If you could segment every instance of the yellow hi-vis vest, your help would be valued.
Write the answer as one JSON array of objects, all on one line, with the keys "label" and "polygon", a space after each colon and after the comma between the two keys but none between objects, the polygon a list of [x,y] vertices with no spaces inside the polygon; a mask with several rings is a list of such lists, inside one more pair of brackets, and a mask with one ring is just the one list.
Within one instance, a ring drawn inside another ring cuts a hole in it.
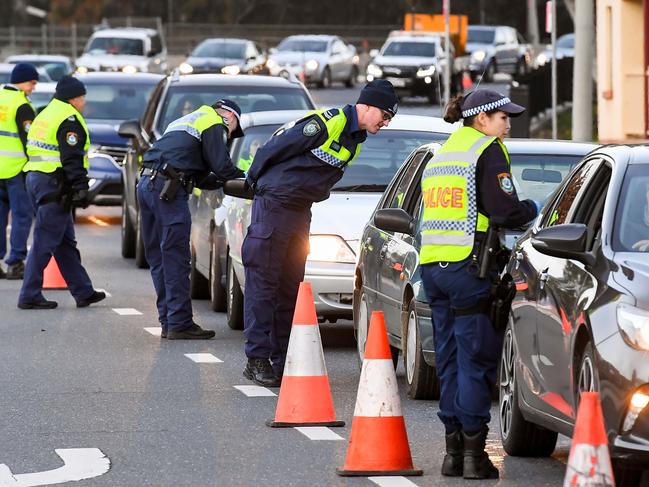
[{"label": "yellow hi-vis vest", "polygon": [[421,225],[421,237],[420,264],[439,262],[459,262],[468,257],[473,249],[476,231],[485,232],[489,225],[489,218],[477,211],[477,194],[475,180],[477,163],[481,154],[494,140],[498,140],[509,164],[509,157],[503,144],[496,137],[486,136],[472,127],[462,127],[452,134],[444,145],[427,164],[423,174],[421,186],[422,190],[423,213]]},{"label": "yellow hi-vis vest", "polygon": [[170,123],[166,129],[164,134],[174,131],[182,131],[186,132],[200,141],[202,137],[202,133],[209,128],[217,124],[224,125],[227,130],[227,125],[219,114],[211,107],[207,105],[203,105],[196,110]]},{"label": "yellow hi-vis vest", "polygon": [[332,116],[332,110],[318,110],[310,113],[301,119],[301,121],[316,114],[326,126],[328,137],[326,141],[318,147],[311,150],[311,153],[323,162],[340,169],[344,171],[346,167],[359,153],[361,149],[361,143],[357,144],[356,148],[351,153],[350,149],[342,145],[339,140],[340,136],[346,125],[348,120],[342,109]]},{"label": "yellow hi-vis vest", "polygon": [[27,150],[28,160],[22,171],[33,171],[51,173],[62,167],[57,136],[57,132],[61,124],[70,117],[75,116],[84,129],[86,137],[84,148],[84,166],[87,170],[89,166],[87,153],[90,145],[90,139],[87,126],[81,114],[69,103],[54,98],[43,111],[36,116],[29,130],[27,140]]},{"label": "yellow hi-vis vest", "polygon": [[24,92],[19,90],[0,89],[0,179],[8,179],[13,177],[21,172],[24,165],[27,161],[27,156],[19,135],[18,127],[16,123],[16,117],[17,111],[23,104],[30,104]]}]

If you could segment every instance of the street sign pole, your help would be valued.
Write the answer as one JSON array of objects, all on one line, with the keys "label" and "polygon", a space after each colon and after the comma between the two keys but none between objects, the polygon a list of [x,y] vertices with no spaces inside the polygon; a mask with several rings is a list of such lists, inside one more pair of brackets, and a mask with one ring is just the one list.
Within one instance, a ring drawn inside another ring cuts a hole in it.
[{"label": "street sign pole", "polygon": [[556,39],[556,1],[550,0],[550,9],[551,23],[550,21],[552,50],[551,71],[552,72],[551,79],[552,112],[552,137],[555,141],[558,137],[557,130],[557,72]]},{"label": "street sign pole", "polygon": [[443,13],[445,21],[445,55],[446,63],[444,73],[444,107],[447,105],[450,99],[450,81],[452,65],[450,64],[453,62],[450,58],[450,0],[444,0],[443,5]]}]

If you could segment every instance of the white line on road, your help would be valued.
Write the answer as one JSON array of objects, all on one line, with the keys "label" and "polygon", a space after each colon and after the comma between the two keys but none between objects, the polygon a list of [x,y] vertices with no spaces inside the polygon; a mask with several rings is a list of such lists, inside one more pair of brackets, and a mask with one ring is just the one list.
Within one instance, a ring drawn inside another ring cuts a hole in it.
[{"label": "white line on road", "polygon": [[223,361],[219,359],[211,353],[191,353],[189,354],[185,354],[186,357],[193,361],[197,363],[222,363]]},{"label": "white line on road", "polygon": [[345,439],[335,433],[330,429],[326,427],[295,427],[295,429],[310,439],[316,441],[344,440]]},{"label": "white line on road", "polygon": [[381,487],[416,487],[417,485],[409,480],[405,477],[399,476],[376,476],[374,477],[368,477],[369,480]]},{"label": "white line on road", "polygon": [[238,385],[233,387],[240,391],[244,394],[249,397],[273,397],[277,395],[274,392],[264,387],[252,385]]},{"label": "white line on road", "polygon": [[146,327],[143,329],[152,335],[157,336],[159,337],[161,334],[161,328],[159,327]]},{"label": "white line on road", "polygon": [[117,313],[118,315],[125,316],[142,315],[142,313],[137,310],[133,308],[113,308],[113,311]]}]

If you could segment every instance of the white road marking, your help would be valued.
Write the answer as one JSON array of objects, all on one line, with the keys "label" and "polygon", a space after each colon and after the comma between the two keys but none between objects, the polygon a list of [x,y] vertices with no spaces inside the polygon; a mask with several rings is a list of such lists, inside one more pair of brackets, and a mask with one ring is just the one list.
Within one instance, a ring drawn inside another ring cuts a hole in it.
[{"label": "white road marking", "polygon": [[142,313],[137,310],[133,308],[113,308],[113,312],[114,310],[118,315],[125,316],[142,315]]},{"label": "white road marking", "polygon": [[273,397],[277,395],[274,392],[264,387],[253,385],[238,385],[233,387],[240,391],[244,394],[249,397]]},{"label": "white road marking", "polygon": [[310,439],[316,441],[344,440],[345,439],[334,432],[330,429],[326,427],[295,427],[295,429]]},{"label": "white road marking", "polygon": [[0,464],[0,487],[31,487],[64,483],[97,477],[106,473],[110,468],[110,461],[98,448],[74,448],[72,449],[55,449],[56,454],[63,460],[64,465],[56,469],[41,472],[12,475],[11,471],[5,464]]},{"label": "white road marking", "polygon": [[152,335],[157,336],[161,336],[161,328],[159,327],[146,327],[143,329]]},{"label": "white road marking", "polygon": [[405,477],[399,476],[376,476],[374,477],[368,477],[369,480],[381,487],[412,487],[417,485],[409,480]]},{"label": "white road marking", "polygon": [[211,353],[190,353],[185,355],[186,357],[193,361],[197,363],[222,363],[223,361],[219,359]]}]

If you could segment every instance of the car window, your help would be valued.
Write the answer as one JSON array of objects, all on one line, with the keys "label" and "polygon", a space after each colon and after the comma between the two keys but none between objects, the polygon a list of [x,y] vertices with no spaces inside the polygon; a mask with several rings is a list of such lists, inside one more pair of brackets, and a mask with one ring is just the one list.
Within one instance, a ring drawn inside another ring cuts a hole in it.
[{"label": "car window", "polygon": [[402,208],[405,202],[405,197],[407,193],[407,189],[416,178],[421,164],[428,153],[428,150],[421,150],[414,154],[414,156],[407,162],[407,166],[403,173],[400,175],[399,179],[392,187],[389,198],[383,208]]},{"label": "car window", "polygon": [[242,42],[234,42],[215,40],[209,40],[199,44],[191,55],[195,57],[203,57],[207,58],[212,57],[222,58],[241,59],[244,57],[246,46],[246,44]]},{"label": "car window", "polygon": [[491,44],[494,42],[495,34],[495,29],[473,29],[469,28],[467,42],[472,43],[487,44]]},{"label": "car window", "polygon": [[122,38],[118,38],[98,37],[91,40],[86,50],[87,53],[93,55],[101,55],[105,54],[112,55],[133,55],[140,56],[144,55],[144,45],[142,39]]},{"label": "car window", "polygon": [[385,47],[382,55],[387,56],[404,56],[427,57],[434,57],[436,52],[436,44],[433,42],[419,42],[397,41],[393,41]]},{"label": "car window", "polygon": [[243,138],[239,139],[233,148],[232,157],[232,161],[242,170],[247,171],[258,149],[268,141],[275,131],[279,128],[279,124],[267,125],[251,127],[245,130],[245,134]]},{"label": "car window", "polygon": [[620,193],[620,198],[615,213],[612,246],[612,250],[620,252],[649,252],[649,164],[636,164],[629,166],[626,172]]},{"label": "car window", "polygon": [[86,82],[86,104],[83,112],[85,120],[115,120],[120,121],[138,119],[144,111],[147,103],[155,85],[134,84],[130,85],[125,83],[113,84],[109,80],[104,84],[97,84]]},{"label": "car window", "polygon": [[151,37],[151,54],[154,55],[158,54],[162,52],[162,47],[161,40],[159,36],[160,35],[155,35]]},{"label": "car window", "polygon": [[285,51],[304,52],[327,52],[328,41],[304,39],[287,38],[278,45],[277,50],[281,52]]},{"label": "car window", "polygon": [[149,132],[152,129],[153,121],[161,95],[166,85],[166,80],[162,79],[155,88],[149,102],[143,115],[142,114],[141,122],[142,126],[146,128]]},{"label": "car window", "polygon": [[604,163],[599,166],[598,173],[592,178],[580,199],[580,201],[571,221],[571,223],[584,223],[588,228],[588,236],[586,248],[592,251],[595,241],[600,239],[601,233],[601,226],[604,206],[612,173],[611,165]]}]

